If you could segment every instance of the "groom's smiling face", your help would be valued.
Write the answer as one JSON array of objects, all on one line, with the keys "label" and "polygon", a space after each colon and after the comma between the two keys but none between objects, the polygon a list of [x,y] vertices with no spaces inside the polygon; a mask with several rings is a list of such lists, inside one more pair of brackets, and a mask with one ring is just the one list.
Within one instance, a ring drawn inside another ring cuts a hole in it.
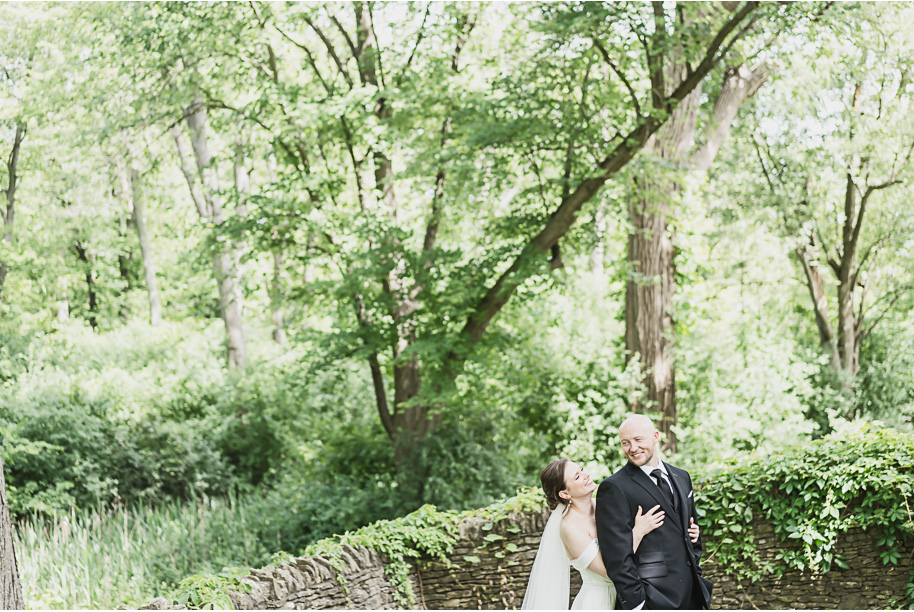
[{"label": "groom's smiling face", "polygon": [[658,462],[655,458],[656,445],[660,434],[647,422],[634,419],[623,424],[619,431],[622,448],[629,461],[636,466],[649,465],[656,466]]}]

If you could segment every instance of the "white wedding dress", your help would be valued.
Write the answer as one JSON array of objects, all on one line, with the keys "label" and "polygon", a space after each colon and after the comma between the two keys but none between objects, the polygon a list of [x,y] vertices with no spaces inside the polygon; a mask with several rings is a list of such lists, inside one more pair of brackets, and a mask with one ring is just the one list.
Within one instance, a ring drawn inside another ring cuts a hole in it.
[{"label": "white wedding dress", "polygon": [[596,538],[577,559],[570,560],[560,537],[560,524],[562,517],[562,506],[553,511],[546,525],[527,585],[522,605],[522,610],[567,610],[570,596],[570,567],[574,567],[581,575],[583,584],[572,605],[572,610],[613,610],[615,605],[616,593],[613,582],[587,568],[600,552]]},{"label": "white wedding dress", "polygon": [[598,542],[595,538],[580,556],[569,563],[581,574],[583,584],[571,607],[572,610],[613,610],[615,606],[616,592],[614,585],[611,580],[589,569],[590,565],[599,553]]}]

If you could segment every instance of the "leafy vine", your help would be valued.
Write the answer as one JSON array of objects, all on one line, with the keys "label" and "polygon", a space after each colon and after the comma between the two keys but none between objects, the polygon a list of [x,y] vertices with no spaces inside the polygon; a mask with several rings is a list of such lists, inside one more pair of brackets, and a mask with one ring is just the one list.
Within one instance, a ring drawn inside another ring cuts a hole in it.
[{"label": "leafy vine", "polygon": [[[833,565],[846,569],[846,560],[834,550],[839,537],[855,527],[877,530],[882,563],[896,566],[909,546],[914,530],[911,499],[914,492],[914,435],[864,425],[859,429],[832,434],[808,446],[773,455],[758,455],[748,459],[732,460],[723,468],[696,478],[697,505],[705,535],[710,544],[706,546],[707,557],[715,557],[720,567],[737,578],[757,581],[767,574],[780,577],[786,569],[829,571]],[[762,563],[754,539],[747,534],[748,524],[757,516],[766,517],[783,542],[794,542],[797,546],[785,546],[772,561]],[[914,580],[913,576],[906,596],[914,602]]]},{"label": "leafy vine", "polygon": [[378,521],[355,531],[314,543],[306,548],[304,556],[323,556],[337,569],[338,575],[343,569],[340,561],[343,545],[368,547],[386,557],[385,572],[394,589],[393,597],[400,606],[413,607],[415,603],[415,595],[409,577],[413,562],[423,557],[431,558],[450,566],[448,555],[453,552],[459,536],[458,526],[463,519],[474,517],[488,520],[481,528],[489,531],[495,522],[506,518],[513,512],[529,512],[542,510],[545,502],[542,492],[539,488],[525,487],[518,490],[517,495],[486,507],[462,512],[440,511],[433,506],[426,505],[406,516],[391,520]]}]

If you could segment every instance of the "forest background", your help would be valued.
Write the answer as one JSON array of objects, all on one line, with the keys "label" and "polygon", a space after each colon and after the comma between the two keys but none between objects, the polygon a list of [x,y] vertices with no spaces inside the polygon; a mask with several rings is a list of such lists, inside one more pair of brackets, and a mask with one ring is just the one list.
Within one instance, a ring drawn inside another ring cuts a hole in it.
[{"label": "forest background", "polygon": [[871,422],[910,433],[914,416],[914,224],[910,157],[914,148],[912,7],[903,3],[240,3],[149,3],[0,4],[0,203],[5,227],[0,246],[0,430],[6,487],[26,602],[33,607],[105,607],[142,602],[195,573],[264,565],[319,539],[430,504],[450,510],[480,507],[537,483],[540,467],[559,455],[583,461],[599,479],[622,465],[615,427],[632,410],[654,415],[670,462],[701,472],[729,457],[769,453]]}]

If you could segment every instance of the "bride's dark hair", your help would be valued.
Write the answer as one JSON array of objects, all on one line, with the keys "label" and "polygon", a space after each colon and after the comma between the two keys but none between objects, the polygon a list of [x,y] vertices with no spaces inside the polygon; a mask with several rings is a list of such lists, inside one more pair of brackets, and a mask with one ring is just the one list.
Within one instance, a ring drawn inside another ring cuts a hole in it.
[{"label": "bride's dark hair", "polygon": [[553,510],[560,504],[567,507],[568,501],[559,496],[559,492],[566,488],[564,473],[568,459],[563,458],[552,462],[543,469],[540,476],[541,482],[549,509]]}]

